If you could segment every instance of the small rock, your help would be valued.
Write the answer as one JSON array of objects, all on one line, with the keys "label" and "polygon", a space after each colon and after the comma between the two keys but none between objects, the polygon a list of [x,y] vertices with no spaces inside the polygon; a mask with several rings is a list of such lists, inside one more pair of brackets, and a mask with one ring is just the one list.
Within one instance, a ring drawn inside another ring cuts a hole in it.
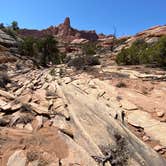
[{"label": "small rock", "polygon": [[22,88],[18,89],[15,93],[16,96],[20,96],[23,91],[24,91],[25,87],[24,85]]},{"label": "small rock", "polygon": [[34,130],[36,130],[40,129],[43,125],[43,117],[41,116],[36,116],[36,117],[32,124]]},{"label": "small rock", "polygon": [[1,90],[0,91],[0,96],[2,96],[9,99],[15,99],[15,96],[11,94],[8,92]]},{"label": "small rock", "polygon": [[30,103],[29,105],[31,109],[35,112],[40,115],[41,114],[45,114],[49,115],[50,114],[48,108],[41,106],[38,104],[34,103]]},{"label": "small rock", "polygon": [[163,111],[159,111],[158,113],[157,111],[157,116],[159,117],[163,117],[165,113]]},{"label": "small rock", "polygon": [[21,150],[14,152],[9,158],[7,164],[7,166],[25,166],[26,164],[26,157],[22,150]]},{"label": "small rock", "polygon": [[22,104],[20,103],[17,104],[12,106],[11,109],[12,110],[14,111],[20,109],[22,106]]},{"label": "small rock", "polygon": [[26,124],[24,128],[30,131],[33,131],[32,125],[29,123],[27,124]]},{"label": "small rock", "polygon": [[88,84],[90,88],[96,89],[96,86],[94,81],[90,81]]},{"label": "small rock", "polygon": [[136,105],[126,100],[122,100],[120,101],[121,103],[123,108],[130,111],[135,110],[139,109],[138,108]]},{"label": "small rock", "polygon": [[44,83],[43,87],[41,88],[46,89],[50,86],[49,85],[48,83]]},{"label": "small rock", "polygon": [[7,103],[4,101],[0,99],[0,107],[2,107],[6,105]]},{"label": "small rock", "polygon": [[153,149],[157,152],[161,151],[162,149],[166,149],[166,147],[160,145],[156,145]]},{"label": "small rock", "polygon": [[52,122],[49,120],[48,120],[42,125],[47,128],[48,127],[52,126],[53,122]]},{"label": "small rock", "polygon": [[10,110],[12,106],[11,107],[11,103],[9,103],[0,108],[3,109],[4,111],[9,110]]},{"label": "small rock", "polygon": [[24,124],[16,124],[16,128],[21,129],[25,128],[24,127]]},{"label": "small rock", "polygon": [[145,142],[150,140],[150,137],[146,135],[143,136],[143,141]]},{"label": "small rock", "polygon": [[69,84],[72,80],[70,77],[66,77],[63,79],[65,84]]}]

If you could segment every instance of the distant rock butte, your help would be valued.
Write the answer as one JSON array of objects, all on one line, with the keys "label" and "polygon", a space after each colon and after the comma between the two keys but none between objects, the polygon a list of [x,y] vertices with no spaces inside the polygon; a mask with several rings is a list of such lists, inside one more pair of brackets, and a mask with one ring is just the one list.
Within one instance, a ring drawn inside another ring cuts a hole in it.
[{"label": "distant rock butte", "polygon": [[70,24],[70,19],[68,16],[63,23],[57,26],[50,26],[49,28],[42,30],[36,30],[22,29],[19,31],[20,35],[27,36],[42,37],[46,35],[53,35],[58,38],[58,39],[66,42],[70,42],[76,39],[85,39],[91,41],[97,41],[99,37],[98,36],[95,31],[86,31],[80,30],[82,31],[72,28]]}]

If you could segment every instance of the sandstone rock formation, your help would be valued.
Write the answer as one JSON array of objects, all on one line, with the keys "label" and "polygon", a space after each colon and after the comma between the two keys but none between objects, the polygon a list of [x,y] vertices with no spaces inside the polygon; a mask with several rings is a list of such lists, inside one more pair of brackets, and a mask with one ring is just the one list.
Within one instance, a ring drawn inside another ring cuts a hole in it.
[{"label": "sandstone rock formation", "polygon": [[17,45],[17,43],[15,39],[9,35],[8,35],[4,32],[1,30],[0,31],[0,44],[7,46],[13,46]]},{"label": "sandstone rock formation", "polygon": [[66,42],[70,42],[74,40],[75,39],[84,39],[92,41],[97,41],[98,37],[98,36],[95,31],[80,31],[71,27],[70,23],[70,19],[71,18],[67,17],[64,22],[64,23],[57,26],[52,26],[47,29],[39,31],[40,30],[35,30],[21,29],[19,33],[24,36],[32,36],[41,37],[45,35],[53,35],[58,38],[58,39]]},{"label": "sandstone rock formation", "polygon": [[[156,68],[155,69],[142,66],[123,66],[119,67],[110,65],[112,56],[112,52],[100,54],[102,64],[100,66],[92,67],[88,70],[78,71],[63,64],[43,69],[36,69],[32,68],[27,59],[23,59],[17,55],[15,61],[2,61],[1,70],[7,74],[10,79],[4,86],[0,87],[0,165],[6,166],[36,166],[41,165],[56,166],[70,166],[74,165],[89,166],[106,165],[121,166],[154,166],[158,165],[162,166],[166,166],[166,139],[165,135],[166,131],[166,111],[165,107],[166,99],[165,93],[166,93],[165,83],[166,79],[166,71]],[[21,33],[27,35],[33,35],[41,37],[45,34],[52,34],[62,40],[69,41],[73,44],[85,43],[89,40],[97,40],[95,32],[91,32],[79,31],[72,28],[70,24],[70,19],[66,18],[64,22],[57,27],[50,27],[48,30],[38,31],[21,30]],[[4,37],[6,34],[2,31],[0,50],[0,57],[12,57],[8,40],[10,36]],[[100,35],[99,42],[108,46],[112,43],[113,36],[108,36]],[[143,33],[143,35],[137,35],[149,40],[150,36],[147,37],[146,33],[157,33],[160,29],[164,35],[162,27],[157,27]],[[127,44],[131,42],[131,37],[122,38]],[[19,61],[21,68],[17,69],[17,61]],[[117,83],[123,83],[124,86],[117,87]],[[9,47],[2,46],[7,42]],[[1,81],[5,78],[0,77]]]}]

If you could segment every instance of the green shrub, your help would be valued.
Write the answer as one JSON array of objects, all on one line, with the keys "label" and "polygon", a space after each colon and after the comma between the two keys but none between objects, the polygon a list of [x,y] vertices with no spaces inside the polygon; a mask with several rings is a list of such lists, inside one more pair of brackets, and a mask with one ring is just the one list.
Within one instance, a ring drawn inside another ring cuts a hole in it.
[{"label": "green shrub", "polygon": [[48,62],[52,62],[54,64],[58,64],[62,61],[61,60],[58,48],[57,47],[57,42],[54,38],[53,36],[47,36],[45,37],[39,41],[38,42],[38,46],[39,50],[41,53],[41,55],[40,62],[42,66],[46,66]]},{"label": "green shrub", "polygon": [[128,65],[148,64],[155,64],[161,66],[166,66],[166,37],[161,37],[159,41],[153,44],[148,44],[143,40],[137,40],[137,41],[133,43],[131,47],[126,49],[122,49],[122,51],[118,54],[116,58],[116,62],[119,64]]},{"label": "green shrub", "polygon": [[36,59],[37,62],[41,65],[45,67],[50,61],[53,64],[57,64],[61,63],[61,56],[57,47],[57,42],[54,38],[53,36],[47,36],[40,39],[38,39],[31,37],[27,37],[21,42],[20,43],[19,48],[20,54],[31,57],[32,58]]},{"label": "green shrub", "polygon": [[13,21],[11,24],[11,28],[15,31],[19,29],[18,24],[18,22],[17,21]]},{"label": "green shrub", "polygon": [[0,29],[4,29],[5,27],[3,23],[0,23]]},{"label": "green shrub", "polygon": [[92,66],[99,65],[100,63],[99,58],[97,56],[89,55],[83,55],[85,56],[81,55],[83,56],[78,56],[73,59],[69,60],[68,65],[68,66],[72,66],[76,68],[77,70],[84,69],[88,66]]},{"label": "green shrub", "polygon": [[36,50],[35,47],[37,44],[37,40],[35,38],[31,37],[27,37],[25,38],[24,39],[24,40],[20,42],[19,47],[20,54],[31,57],[34,57],[35,55]]},{"label": "green shrub", "polygon": [[83,54],[88,55],[95,55],[97,50],[97,47],[95,42],[90,42],[86,44],[85,44],[82,46]]}]

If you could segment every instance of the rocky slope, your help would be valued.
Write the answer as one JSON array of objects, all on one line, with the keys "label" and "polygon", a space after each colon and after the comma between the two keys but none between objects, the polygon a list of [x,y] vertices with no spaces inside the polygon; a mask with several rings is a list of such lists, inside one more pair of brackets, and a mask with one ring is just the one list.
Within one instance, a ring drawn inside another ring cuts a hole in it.
[{"label": "rocky slope", "polygon": [[[32,70],[27,67],[21,70],[16,70],[14,66],[10,64],[11,69],[7,72],[12,82],[7,84],[7,89],[0,89],[0,125],[1,165],[13,166],[38,165],[44,164],[47,165],[99,165],[103,162],[106,165],[141,165],[154,166],[159,165],[164,166],[166,162],[161,156],[151,149],[150,145],[157,151],[164,155],[165,151],[165,119],[164,96],[164,82],[154,81],[159,79],[164,81],[166,74],[163,70],[157,73],[147,74],[142,74],[140,69],[124,68],[119,69],[115,67],[95,68],[95,73],[99,72],[96,77],[93,73],[76,73],[76,71],[63,65],[43,70]],[[127,82],[126,88],[118,88],[117,81],[122,81]],[[158,97],[159,93],[162,98],[163,103],[151,105],[154,99],[161,101]],[[135,129],[139,133],[138,138],[129,130]],[[132,80],[140,88],[131,87]],[[146,138],[145,142],[149,142],[149,146],[144,143],[140,140]],[[148,88],[146,95],[142,89],[143,87]],[[153,91],[148,84],[151,84],[153,78]],[[125,119],[121,118],[123,110],[125,113]],[[152,115],[155,107],[156,116]],[[163,109],[162,115],[160,114],[161,108]],[[139,83],[144,80],[144,83]]]},{"label": "rocky slope", "polygon": [[[121,66],[111,65],[112,59],[112,52],[100,54],[101,66],[91,67],[85,71],[78,71],[71,67],[64,65],[59,65],[44,69],[34,69],[30,61],[23,59],[16,54],[11,53],[12,46],[5,47],[4,42],[0,46],[0,57],[8,57],[7,61],[1,61],[0,84],[0,165],[5,166],[39,166],[43,165],[54,166],[74,166],[78,165],[85,166],[109,165],[116,166],[154,166],[158,165],[162,166],[166,166],[166,139],[165,135],[166,131],[166,112],[165,107],[166,99],[165,95],[166,91],[166,71],[156,68],[154,69],[143,66]],[[10,58],[14,58],[13,62]],[[8,39],[13,41],[14,39]]]}]

